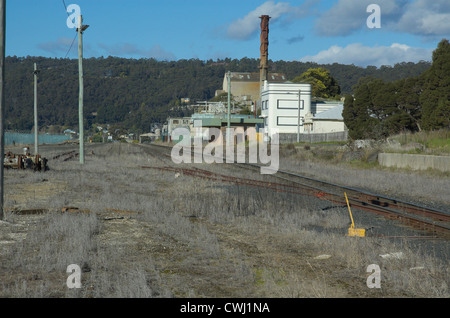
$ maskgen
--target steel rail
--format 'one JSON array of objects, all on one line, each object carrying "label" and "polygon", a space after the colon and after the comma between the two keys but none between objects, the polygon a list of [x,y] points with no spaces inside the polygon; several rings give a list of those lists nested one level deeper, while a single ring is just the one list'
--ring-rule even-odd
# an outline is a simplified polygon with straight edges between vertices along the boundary
[{"label": "steel rail", "polygon": [[[305,176],[288,171],[279,170],[269,176],[287,181],[296,184],[296,187],[283,184],[277,184],[277,187],[283,186],[285,190],[277,189],[280,191],[299,193],[299,186],[303,189],[303,193],[307,192],[309,194],[339,204],[346,204],[341,193],[346,192],[349,196],[349,200],[352,206],[368,211],[376,213],[390,219],[396,219],[403,223],[447,237],[450,236],[450,213],[429,207],[423,206],[410,202],[368,192],[364,190],[337,184]],[[209,174],[213,174],[220,177],[222,181],[247,183],[247,185],[262,186],[268,188],[275,189],[269,181],[260,181],[248,179],[239,178],[221,175],[208,171]],[[234,161],[234,166],[242,167],[246,169],[250,167],[259,169],[263,166],[252,163],[239,163]],[[189,174],[195,176],[200,176],[191,171],[184,170],[184,174]],[[152,144],[150,145],[169,150],[170,147]],[[288,191],[289,187],[296,190]],[[203,170],[196,168],[197,171]]]}]

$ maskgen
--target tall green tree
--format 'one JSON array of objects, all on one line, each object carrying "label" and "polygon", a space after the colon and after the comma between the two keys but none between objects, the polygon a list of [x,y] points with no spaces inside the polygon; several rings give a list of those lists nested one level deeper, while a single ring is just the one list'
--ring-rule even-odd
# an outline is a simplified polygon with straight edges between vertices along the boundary
[{"label": "tall green tree", "polygon": [[403,79],[395,82],[396,87],[396,100],[397,106],[405,115],[409,117],[410,123],[409,130],[414,131],[421,131],[422,105],[421,107],[420,98],[422,92],[423,82],[422,77],[411,77],[409,78]]},{"label": "tall green tree", "polygon": [[370,89],[372,78],[364,78],[359,80],[358,84],[354,88],[354,96],[350,95],[346,95],[345,97],[343,113],[344,122],[349,130],[349,137],[352,139],[358,139],[373,138],[374,127],[376,127],[378,121],[370,110],[373,108],[372,98]]},{"label": "tall green tree", "polygon": [[321,67],[317,68],[310,68],[305,72],[299,76],[294,78],[293,81],[295,83],[307,83],[311,84],[312,88],[312,96],[315,97],[332,98],[338,96],[340,93],[340,87],[335,79],[331,75],[329,71],[324,68]]},{"label": "tall green tree", "polygon": [[437,49],[433,51],[431,68],[423,74],[424,86],[424,90],[420,97],[420,102],[422,106],[422,127],[426,130],[432,130],[442,128],[450,128],[450,46],[450,42],[446,39],[442,39],[438,45]]}]

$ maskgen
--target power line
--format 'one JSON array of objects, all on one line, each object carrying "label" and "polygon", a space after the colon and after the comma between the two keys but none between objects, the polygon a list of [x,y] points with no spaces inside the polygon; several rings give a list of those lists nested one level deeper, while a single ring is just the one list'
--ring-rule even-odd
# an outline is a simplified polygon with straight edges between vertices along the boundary
[{"label": "power line", "polygon": [[65,8],[65,10],[68,16],[69,16],[69,13],[67,11],[67,7],[65,1],[66,0],[62,0],[63,4]]},{"label": "power line", "polygon": [[70,47],[65,56],[64,59],[68,56],[69,53],[72,48],[73,45],[77,37],[77,33],[76,33],[74,38],[70,46]]}]

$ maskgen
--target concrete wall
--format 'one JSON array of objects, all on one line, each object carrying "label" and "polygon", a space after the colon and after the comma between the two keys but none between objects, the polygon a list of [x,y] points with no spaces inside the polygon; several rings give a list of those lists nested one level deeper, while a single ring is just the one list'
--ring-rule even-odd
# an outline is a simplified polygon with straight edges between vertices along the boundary
[{"label": "concrete wall", "polygon": [[388,167],[409,168],[416,170],[425,170],[430,168],[442,171],[450,171],[450,156],[443,156],[421,155],[410,154],[388,153],[380,153],[378,156],[378,161],[380,165]]}]

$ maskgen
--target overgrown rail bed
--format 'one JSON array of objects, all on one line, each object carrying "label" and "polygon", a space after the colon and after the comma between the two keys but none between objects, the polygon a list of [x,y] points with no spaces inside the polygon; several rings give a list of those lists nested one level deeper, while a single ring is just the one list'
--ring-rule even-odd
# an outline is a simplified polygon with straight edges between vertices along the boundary
[{"label": "overgrown rail bed", "polygon": [[[407,227],[385,227],[391,222],[356,208],[353,215],[359,227],[373,226],[383,237],[354,238],[345,235],[349,222],[347,207],[303,193],[284,180],[272,181],[274,188],[261,183],[249,184],[250,180],[265,182],[264,177],[233,165],[176,165],[166,156],[162,156],[155,147],[117,144],[86,145],[86,162],[81,168],[76,156],[64,162],[66,155],[50,160],[51,169],[44,174],[6,170],[5,203],[9,210],[5,221],[0,222],[0,297],[217,297],[237,298],[244,297],[448,297],[449,268],[448,259],[450,249],[448,240],[433,238],[407,239],[418,233]],[[80,290],[66,287],[67,268],[71,264],[78,264],[82,269]],[[368,266],[372,264],[380,265],[382,281],[380,289],[367,287]],[[77,147],[42,146],[43,155],[49,158],[72,151]],[[236,177],[241,182],[224,182],[229,177]],[[199,175],[194,177],[182,171]]]},{"label": "overgrown rail bed", "polygon": [[[298,174],[282,170],[277,170],[276,174],[267,176],[265,181],[250,179],[245,179],[229,175],[220,174],[206,170],[197,168],[191,169],[169,167],[165,166],[156,168],[162,170],[174,171],[195,177],[206,178],[212,180],[266,188],[278,192],[286,192],[311,195],[333,202],[339,205],[345,205],[346,201],[344,197],[344,193],[348,194],[348,199],[352,207],[358,208],[378,214],[390,219],[396,220],[413,227],[424,230],[431,234],[446,238],[450,238],[450,212],[444,211],[378,194],[370,193],[366,191],[313,178]],[[156,145],[152,145],[152,151],[147,151],[153,155],[157,153],[168,162],[170,148]],[[237,163],[236,161],[230,165],[234,167],[240,167],[245,170],[252,170],[256,174],[259,174],[261,165],[250,163]],[[195,153],[195,149],[192,147],[192,157]],[[142,168],[153,168],[144,166]],[[273,179],[279,181],[274,183]]]}]

